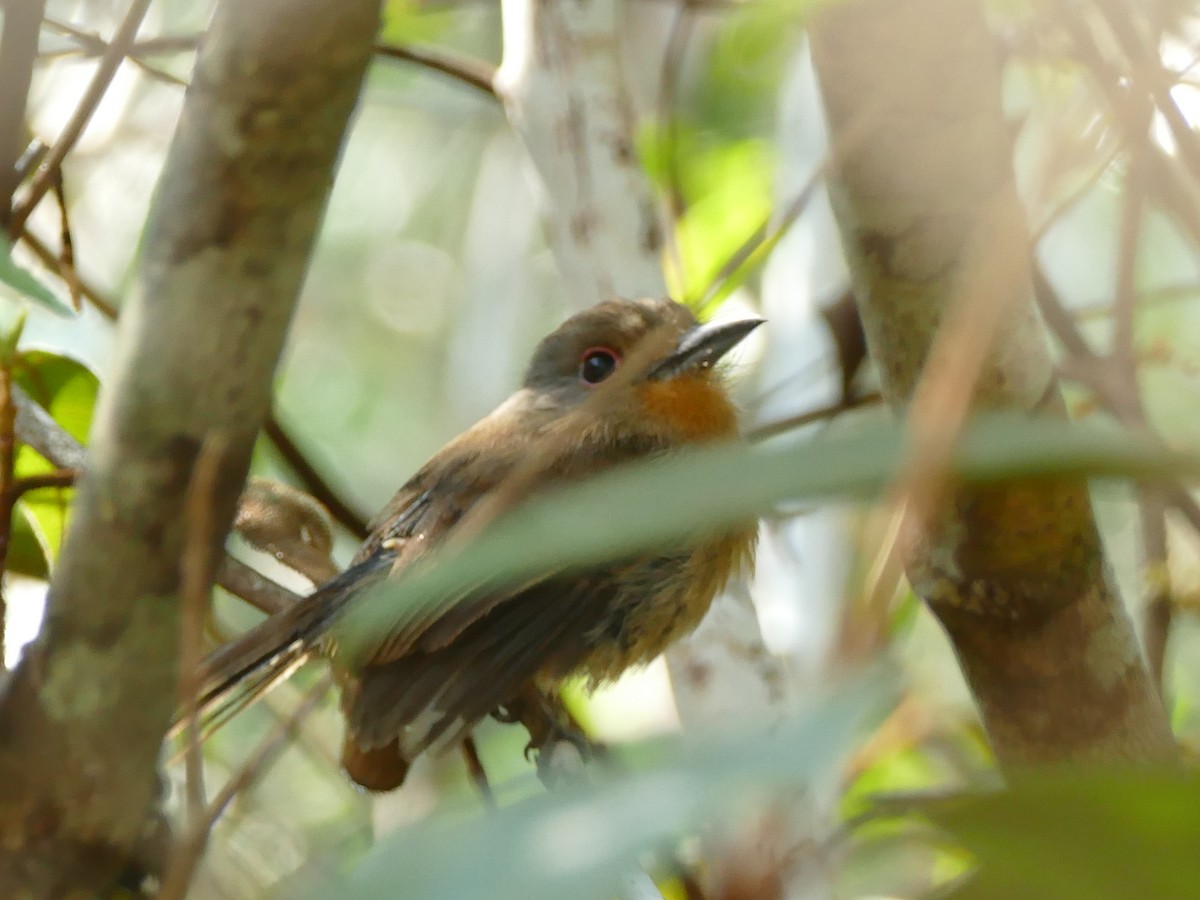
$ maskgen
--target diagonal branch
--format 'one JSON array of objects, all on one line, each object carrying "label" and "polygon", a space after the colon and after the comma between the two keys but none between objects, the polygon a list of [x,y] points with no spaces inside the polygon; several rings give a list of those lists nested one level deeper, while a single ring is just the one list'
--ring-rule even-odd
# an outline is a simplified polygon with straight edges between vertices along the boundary
[{"label": "diagonal branch", "polygon": [[374,50],[378,56],[400,60],[416,64],[449,77],[494,99],[496,95],[493,86],[496,71],[485,62],[437,48],[379,42]]},{"label": "diagonal branch", "polygon": [[14,210],[8,225],[9,235],[13,238],[18,237],[28,218],[43,196],[53,187],[60,167],[67,154],[77,141],[102,99],[126,54],[133,43],[151,0],[131,0],[128,9],[107,49],[101,57],[95,73],[85,92],[61,133],[40,166],[26,197]]}]

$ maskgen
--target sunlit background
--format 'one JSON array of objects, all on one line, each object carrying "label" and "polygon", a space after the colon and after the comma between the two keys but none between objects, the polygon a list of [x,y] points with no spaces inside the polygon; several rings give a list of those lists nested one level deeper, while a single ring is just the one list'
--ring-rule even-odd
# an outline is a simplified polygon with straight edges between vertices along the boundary
[{"label": "sunlit background", "polygon": [[[370,516],[431,453],[513,391],[532,345],[578,305],[546,246],[523,152],[494,97],[411,63],[379,58],[372,67],[277,381],[276,413],[315,466],[356,511]],[[659,87],[675,4],[644,1],[625,4],[627,72],[642,115],[642,148],[652,172],[660,174],[667,154],[678,168],[688,207],[678,227],[689,288],[704,282],[771,210],[791,204],[820,166],[826,149],[817,88],[807,57],[802,4],[715,4],[696,14],[668,110]],[[1045,269],[1091,338],[1107,339],[1123,169],[1104,106],[1083,69],[1056,57],[1053,45],[1025,48],[1047,25],[1022,4],[995,3],[997,39],[1011,42],[1004,96],[1014,125],[1016,169]],[[293,745],[222,821],[194,897],[249,897],[318,869],[340,867],[370,844],[373,834],[434,814],[460,819],[482,805],[456,753],[422,762],[402,792],[375,800],[353,788],[336,767],[340,724],[333,698],[301,728]],[[180,106],[193,54],[187,49],[124,65],[65,167],[65,190],[79,276],[118,305],[128,290],[146,212]],[[838,401],[841,373],[820,307],[837,299],[848,283],[837,231],[820,190],[768,257],[730,292],[716,316],[758,311],[770,321],[733,361],[732,373],[747,425],[766,423]],[[798,701],[828,685],[846,599],[860,593],[881,550],[870,543],[887,529],[868,509],[841,505],[783,509],[764,523],[753,596],[765,639],[785,663]],[[897,596],[889,614],[887,655],[903,672],[901,705],[857,769],[854,795],[956,784],[987,766],[987,753],[954,660],[935,622],[911,596]],[[1138,272],[1137,340],[1146,405],[1153,424],[1172,444],[1200,444],[1200,254],[1172,220],[1151,207]],[[838,875],[843,895],[909,895],[961,869],[961,860],[911,836],[895,833],[857,846]],[[433,44],[496,64],[501,52],[497,4],[390,1],[384,41]],[[572,698],[590,729],[602,740],[622,742],[678,728],[665,667],[659,662],[593,695]],[[94,69],[71,34],[46,32],[29,108],[31,130],[47,141],[59,132]],[[22,345],[69,356],[103,381],[112,351],[113,323],[87,302],[73,319],[32,309]],[[228,777],[316,675],[307,671],[221,730],[207,745],[211,782]],[[1136,620],[1141,594],[1138,516],[1127,489],[1098,488],[1107,543]],[[1186,740],[1200,732],[1200,626],[1187,614],[1177,624],[1169,663],[1174,722]],[[479,733],[484,762],[501,803],[540,791],[519,729],[488,722]],[[36,630],[45,581],[15,576],[9,586],[7,664]],[[206,27],[209,3],[163,0],[153,5],[141,35],[194,36]],[[97,34],[110,34],[125,5],[114,0],[50,0],[47,16]],[[1199,603],[1195,534],[1172,535],[1173,589],[1183,608]],[[1194,67],[1200,27],[1187,16],[1161,51],[1168,67]],[[76,403],[81,437],[95,387],[85,370],[64,372],[63,403]],[[53,542],[61,510],[48,500],[28,518],[38,539]],[[55,247],[61,223],[53,203],[42,203],[29,228]],[[1185,76],[1172,94],[1189,121],[1200,114],[1200,89]],[[802,441],[883,412],[871,407],[799,431]],[[231,632],[259,615],[229,597],[220,603],[222,626]],[[255,462],[258,472],[286,479],[290,474],[264,442]],[[63,283],[25,250],[17,258],[65,298]],[[1071,394],[1077,415],[1095,413],[1085,393]],[[340,533],[337,558],[348,561],[355,541]],[[1163,126],[1154,135],[1173,154],[1171,133]],[[874,388],[867,372],[854,386],[864,395]]]}]

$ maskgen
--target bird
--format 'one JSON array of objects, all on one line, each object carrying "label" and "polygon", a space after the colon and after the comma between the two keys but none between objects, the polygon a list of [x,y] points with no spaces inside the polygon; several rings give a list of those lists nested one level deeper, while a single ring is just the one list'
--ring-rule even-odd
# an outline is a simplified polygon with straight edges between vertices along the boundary
[{"label": "bird", "polygon": [[[245,682],[260,688],[307,656],[320,652],[340,614],[364,592],[452,540],[462,540],[532,494],[584,478],[628,461],[666,456],[683,448],[739,439],[738,416],[720,359],[764,321],[756,317],[701,323],[689,307],[666,298],[610,299],[573,315],[537,345],[520,387],[496,409],[440,449],[399,490],[373,521],[349,568],[282,613],[273,616],[217,650],[201,665],[202,703],[212,704]],[[453,598],[432,621],[400,610],[353,670],[338,675],[346,726],[340,763],[351,779],[371,792],[398,788],[416,754],[464,736],[483,719],[526,698],[552,696],[565,679],[581,676],[593,687],[612,681],[633,666],[647,663],[696,627],[728,580],[747,574],[753,564],[757,523],[721,527],[678,546],[660,547],[580,568],[548,571],[509,587],[488,584],[485,596]]]}]

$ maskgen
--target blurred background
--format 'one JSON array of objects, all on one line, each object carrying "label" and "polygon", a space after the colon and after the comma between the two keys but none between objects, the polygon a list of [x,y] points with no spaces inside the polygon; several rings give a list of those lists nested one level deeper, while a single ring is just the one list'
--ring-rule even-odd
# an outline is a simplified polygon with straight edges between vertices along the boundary
[{"label": "blurred background", "polygon": [[[579,305],[548,249],[526,156],[495,96],[424,64],[380,55],[371,68],[276,384],[277,421],[337,494],[360,516],[370,517],[430,454],[512,392],[534,343]],[[826,152],[821,106],[807,51],[805,25],[811,2],[690,3],[682,29],[679,3],[639,0],[622,6],[621,52],[639,117],[639,152],[659,191],[681,199],[675,235],[685,266],[679,294],[701,297],[731,253],[755,237],[767,215],[794,203],[818,174]],[[936,623],[904,586],[873,624],[857,619],[888,522],[863,505],[782,508],[762,523],[758,570],[751,592],[761,628],[798,704],[825,691],[859,629],[879,628],[884,640],[870,650],[897,667],[899,698],[832,790],[847,815],[870,793],[952,788],[988,769],[988,752],[952,655]],[[988,6],[1005,66],[1004,99],[1013,130],[1015,168],[1044,270],[1087,339],[1102,348],[1110,336],[1119,230],[1127,178],[1120,123],[1113,118],[1103,80],[1126,65],[1115,42],[1098,39],[1091,57],[1074,45],[1055,5],[996,0]],[[332,696],[298,730],[290,747],[221,821],[194,897],[290,896],[313,871],[344,867],[382,832],[432,816],[451,821],[473,816],[484,806],[457,753],[424,761],[400,793],[374,799],[352,788],[335,763],[341,728]],[[64,167],[64,193],[78,280],[117,309],[129,289],[146,213],[211,5],[193,0],[155,0],[139,35],[163,40],[121,67]],[[774,245],[722,285],[708,311],[720,317],[755,310],[770,321],[735,357],[731,373],[748,429],[839,404],[847,376],[825,310],[849,288],[837,231],[820,184]],[[1140,386],[1150,426],[1176,447],[1200,444],[1200,238],[1165,200],[1152,199],[1143,212],[1135,341]],[[1195,533],[1170,519],[1168,567],[1146,574],[1139,512],[1128,487],[1106,484],[1095,487],[1107,545],[1135,622],[1142,623],[1150,576],[1167,581],[1174,611],[1165,675],[1173,722],[1186,744],[1200,732],[1200,589]],[[31,307],[20,346],[66,359],[33,379],[56,417],[82,438],[113,349],[113,319],[87,299],[74,317]],[[88,37],[111,35],[126,6],[114,0],[50,0],[27,117],[32,135],[50,144],[70,116],[96,65]],[[915,895],[964,871],[964,858],[918,829],[892,825],[841,836],[833,882],[839,896]],[[499,5],[485,0],[389,0],[381,43],[421,46],[496,65],[502,52]],[[572,705],[597,739],[622,743],[678,729],[669,682],[662,661],[594,694],[575,691]],[[1151,29],[1178,113],[1190,129],[1200,113],[1199,23],[1189,2],[1126,9],[1131,28]],[[206,745],[211,782],[232,776],[255,746],[298,702],[317,672],[305,671],[218,732]],[[488,722],[478,734],[484,765],[501,804],[541,792],[518,728]],[[7,626],[8,664],[36,629],[45,583],[32,560],[14,584]],[[52,556],[66,500],[47,497],[22,507],[28,535]],[[795,429],[787,440],[809,441],[885,412],[871,402]],[[13,257],[65,304],[71,291],[55,269],[21,243]],[[42,203],[29,222],[29,232],[57,254],[62,223],[54,203]],[[220,599],[220,628],[231,634],[259,615],[234,598]],[[254,465],[259,474],[295,481],[275,447],[264,439]],[[1165,119],[1153,127],[1154,153],[1170,166],[1180,150]],[[1089,391],[1067,387],[1076,417],[1106,417]],[[870,398],[876,388],[869,370],[848,385],[853,398]],[[345,564],[357,541],[339,530],[336,555]],[[1095,12],[1077,5],[1071,15],[1088,24]],[[685,894],[667,877],[666,893]]]}]

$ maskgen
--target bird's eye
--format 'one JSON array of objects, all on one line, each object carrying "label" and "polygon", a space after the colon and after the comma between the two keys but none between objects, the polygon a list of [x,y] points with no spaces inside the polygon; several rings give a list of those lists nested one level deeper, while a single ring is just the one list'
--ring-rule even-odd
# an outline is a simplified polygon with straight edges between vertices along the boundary
[{"label": "bird's eye", "polygon": [[609,377],[619,364],[619,355],[614,351],[605,347],[597,347],[586,350],[582,356],[579,371],[579,377],[585,384],[594,385],[599,383]]}]

